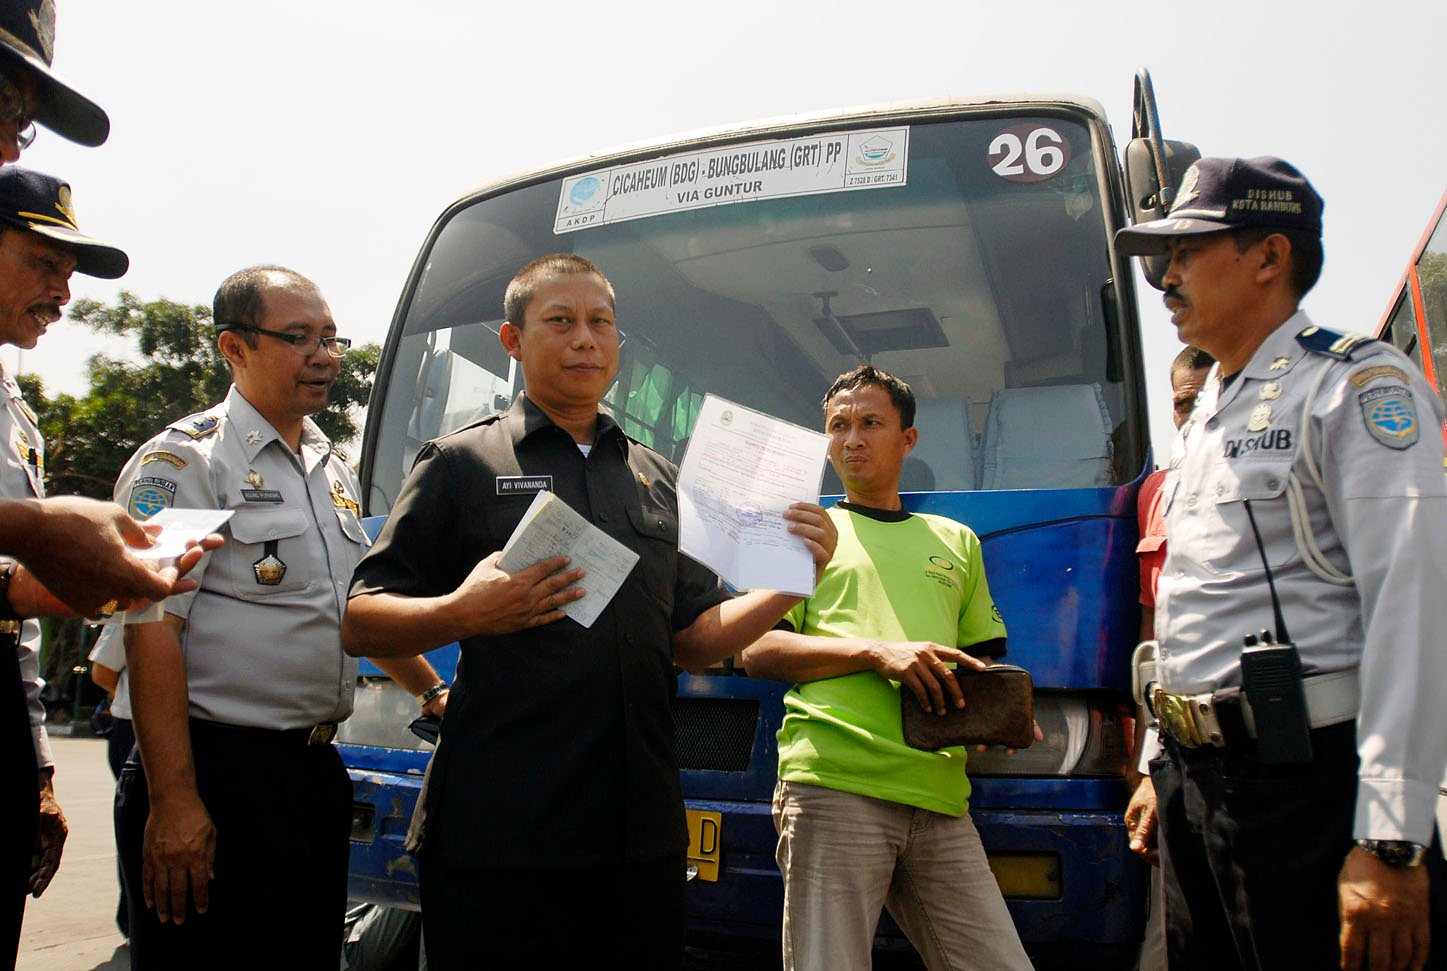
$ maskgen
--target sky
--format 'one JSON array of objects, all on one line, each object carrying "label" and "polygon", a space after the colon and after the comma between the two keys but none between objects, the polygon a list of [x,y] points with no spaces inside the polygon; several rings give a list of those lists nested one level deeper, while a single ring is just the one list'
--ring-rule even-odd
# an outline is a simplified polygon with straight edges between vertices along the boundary
[{"label": "sky", "polygon": [[[364,0],[57,0],[56,72],[109,111],[113,135],[99,150],[78,147],[43,129],[21,163],[70,180],[82,230],[127,250],[133,269],[119,282],[73,277],[73,294],[109,302],[121,290],[208,306],[218,282],[237,268],[263,262],[291,265],[320,284],[343,334],[359,342],[383,340],[408,272],[437,214],[468,189],[547,163],[706,127],[879,102],[1015,92],[1082,94],[1103,103],[1120,146],[1129,138],[1133,74],[1142,65],[1152,70],[1165,136],[1195,142],[1206,155],[1279,155],[1299,166],[1325,198],[1325,275],[1302,305],[1320,325],[1342,330],[1375,329],[1447,181],[1446,3],[1387,0],[1371,5],[1335,2],[1090,3],[952,0],[732,2],[521,3],[432,0],[385,4]],[[19,364],[42,377],[47,393],[84,393],[86,361],[92,353],[124,354],[128,344],[61,322]],[[1169,430],[1167,364],[1179,346],[1156,292],[1140,283],[1153,434],[1160,454]]]}]

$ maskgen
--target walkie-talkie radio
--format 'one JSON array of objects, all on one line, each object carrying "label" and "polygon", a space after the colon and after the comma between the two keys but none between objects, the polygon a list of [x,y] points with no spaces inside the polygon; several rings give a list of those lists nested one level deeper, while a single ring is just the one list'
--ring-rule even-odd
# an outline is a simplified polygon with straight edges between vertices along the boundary
[{"label": "walkie-talkie radio", "polygon": [[1277,641],[1269,631],[1264,630],[1258,635],[1246,635],[1240,661],[1244,693],[1250,705],[1256,733],[1258,761],[1270,764],[1295,764],[1309,762],[1312,758],[1309,717],[1304,696],[1302,668],[1299,655],[1294,645]]},{"label": "walkie-talkie radio", "polygon": [[1261,556],[1273,608],[1276,632],[1265,630],[1244,636],[1240,660],[1243,694],[1250,707],[1256,736],[1258,761],[1268,764],[1299,764],[1312,761],[1310,721],[1305,699],[1303,675],[1299,653],[1291,642],[1250,501],[1244,503]]}]

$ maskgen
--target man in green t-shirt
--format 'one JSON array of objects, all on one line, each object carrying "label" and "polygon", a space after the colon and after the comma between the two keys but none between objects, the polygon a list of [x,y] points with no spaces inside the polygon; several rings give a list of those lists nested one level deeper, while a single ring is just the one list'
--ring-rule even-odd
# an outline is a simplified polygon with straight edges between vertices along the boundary
[{"label": "man in green t-shirt", "polygon": [[964,705],[952,666],[985,667],[979,659],[1004,653],[1006,630],[989,593],[978,539],[968,527],[943,517],[907,512],[898,494],[902,463],[917,441],[914,395],[906,383],[867,364],[838,377],[823,401],[832,463],[844,484],[846,499],[828,512],[838,528],[838,545],[813,594],[742,655],[748,674],[793,682],[778,739],[780,762],[773,812],[780,839],[776,856],[785,884],[783,951],[785,971],[867,969],[881,906],[887,907],[930,968],[1016,969],[1030,967],[969,815],[964,748],[928,752],[910,748],[903,742],[898,691],[910,690],[933,712]]}]

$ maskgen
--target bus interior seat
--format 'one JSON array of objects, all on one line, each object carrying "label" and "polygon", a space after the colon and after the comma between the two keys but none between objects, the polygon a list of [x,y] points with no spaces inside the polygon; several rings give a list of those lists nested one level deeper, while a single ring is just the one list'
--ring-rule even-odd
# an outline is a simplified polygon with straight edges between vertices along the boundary
[{"label": "bus interior seat", "polygon": [[984,435],[981,488],[990,490],[1094,487],[1108,485],[1112,482],[1112,423],[1098,383],[1000,389],[991,398]]},{"label": "bus interior seat", "polygon": [[844,492],[843,484],[831,463],[826,462],[820,488],[820,496],[826,496],[837,495],[842,496]]},{"label": "bus interior seat", "polygon": [[442,426],[451,383],[453,353],[445,348],[425,355],[421,364],[421,392],[416,401],[407,431],[408,436],[420,443],[438,437]]},{"label": "bus interior seat", "polygon": [[904,458],[902,465],[899,486],[899,492],[932,492],[936,490],[936,477],[930,466],[923,461],[911,455]]},{"label": "bus interior seat", "polygon": [[[977,488],[978,446],[972,425],[973,403],[968,396],[943,398],[917,398],[915,424],[920,434],[909,458],[920,460],[930,470],[935,484],[925,489],[906,489],[902,476],[901,491],[967,491]],[[909,472],[907,459],[905,473]]]}]

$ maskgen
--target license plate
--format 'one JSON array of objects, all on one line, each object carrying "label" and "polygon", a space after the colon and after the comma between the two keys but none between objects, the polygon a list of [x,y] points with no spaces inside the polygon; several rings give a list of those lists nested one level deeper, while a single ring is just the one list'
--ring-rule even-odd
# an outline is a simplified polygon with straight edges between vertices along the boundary
[{"label": "license plate", "polygon": [[1060,899],[1062,895],[1061,871],[1059,855],[1050,853],[1020,854],[988,854],[988,864],[1000,887],[1003,896],[1007,898],[1042,899]]},{"label": "license plate", "polygon": [[697,869],[696,879],[715,883],[718,879],[721,851],[721,831],[722,813],[694,810],[686,810],[689,838],[688,863]]}]

